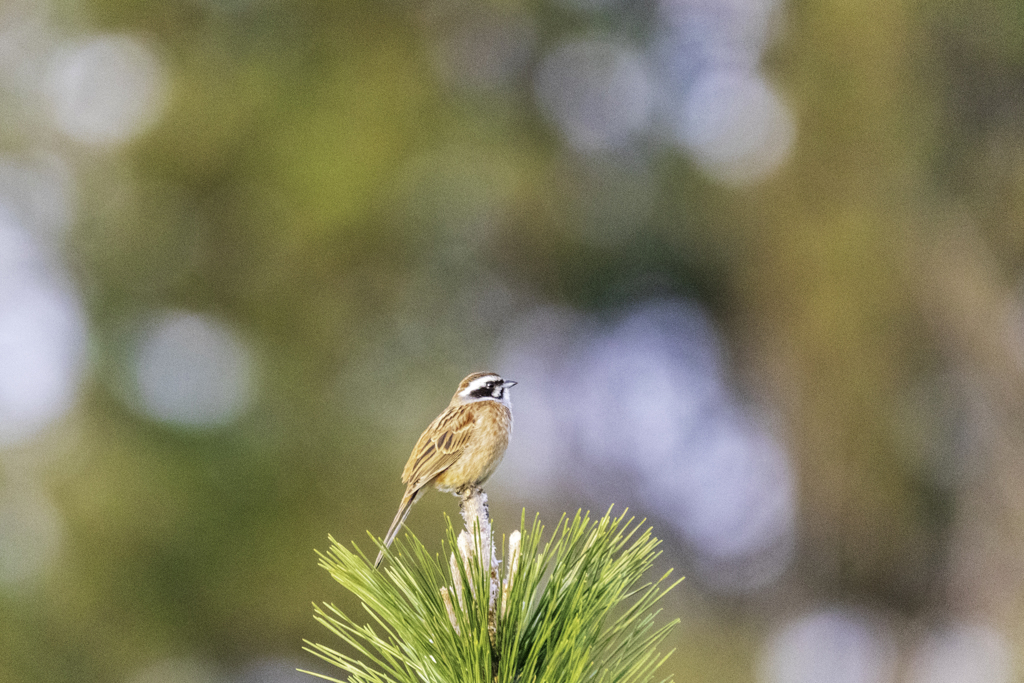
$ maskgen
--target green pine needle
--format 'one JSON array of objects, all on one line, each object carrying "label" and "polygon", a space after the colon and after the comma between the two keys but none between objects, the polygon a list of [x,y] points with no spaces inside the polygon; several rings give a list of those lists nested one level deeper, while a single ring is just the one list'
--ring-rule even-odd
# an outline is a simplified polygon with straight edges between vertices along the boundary
[{"label": "green pine needle", "polygon": [[[379,572],[356,546],[351,551],[333,539],[327,553],[319,553],[320,565],[360,600],[368,618],[356,619],[330,604],[314,605],[315,619],[358,654],[352,657],[330,647],[306,641],[306,649],[345,672],[352,683],[538,683],[648,683],[666,659],[657,649],[678,619],[656,628],[654,604],[679,581],[668,583],[669,572],[652,583],[641,583],[659,553],[660,542],[625,513],[613,519],[610,511],[593,523],[588,514],[579,512],[570,520],[564,516],[545,543],[541,524],[536,517],[528,530],[523,512],[519,563],[508,594],[498,590],[495,612],[499,615],[495,649],[488,635],[488,600],[491,587],[488,544],[476,533],[477,551],[469,562],[450,563],[451,549],[457,549],[457,533],[447,517],[447,543],[441,556],[433,556],[411,532],[394,544],[383,570]],[[441,588],[448,590],[457,631],[446,608]],[[499,576],[503,583],[509,579],[510,557],[506,557]],[[329,681],[339,680],[312,673]]]}]

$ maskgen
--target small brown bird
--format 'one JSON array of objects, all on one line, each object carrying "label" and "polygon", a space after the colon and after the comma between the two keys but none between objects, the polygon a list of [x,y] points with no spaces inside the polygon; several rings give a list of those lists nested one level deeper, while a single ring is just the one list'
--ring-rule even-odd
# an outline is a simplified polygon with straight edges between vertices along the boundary
[{"label": "small brown bird", "polygon": [[[517,383],[490,372],[476,372],[463,379],[448,406],[425,430],[416,444],[402,474],[402,480],[407,486],[396,515],[383,541],[385,548],[389,547],[409,513],[411,507],[421,496],[428,485],[432,484],[440,491],[458,493],[483,483],[496,469],[507,448],[512,428],[512,416],[508,390]],[[385,553],[382,549],[373,566],[378,567]]]}]

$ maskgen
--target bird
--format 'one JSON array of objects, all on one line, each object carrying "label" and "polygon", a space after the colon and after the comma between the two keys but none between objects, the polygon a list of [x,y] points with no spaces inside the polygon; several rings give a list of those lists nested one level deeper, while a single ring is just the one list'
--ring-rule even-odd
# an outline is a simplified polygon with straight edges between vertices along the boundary
[{"label": "bird", "polygon": [[518,383],[491,372],[474,372],[461,381],[449,404],[430,424],[419,438],[402,473],[402,482],[407,485],[396,515],[383,541],[383,547],[374,564],[375,569],[380,565],[385,551],[391,544],[413,505],[431,484],[440,491],[459,495],[482,484],[497,468],[507,448],[512,430],[512,416],[509,389]]}]

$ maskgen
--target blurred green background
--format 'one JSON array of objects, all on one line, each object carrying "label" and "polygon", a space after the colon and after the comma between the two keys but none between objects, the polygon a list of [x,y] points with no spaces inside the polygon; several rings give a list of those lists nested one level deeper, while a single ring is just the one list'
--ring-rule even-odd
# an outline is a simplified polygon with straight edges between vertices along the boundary
[{"label": "blurred green background", "polygon": [[[1018,680],[1024,631],[1024,6],[1017,0],[915,2],[731,0],[366,1],[184,0],[150,2],[3,0],[0,4],[0,681],[263,683],[310,680],[295,668],[326,669],[301,649],[302,639],[331,640],[311,619],[312,600],[357,609],[314,561],[328,534],[373,552],[365,532],[384,533],[401,496],[400,472],[414,441],[468,372],[489,369],[516,380],[514,445],[488,488],[499,534],[516,529],[522,509],[554,526],[562,512],[630,507],[665,540],[662,564],[689,578],[667,600],[668,615],[681,617],[666,670],[681,682],[1000,683]],[[408,525],[430,546],[457,501],[431,493],[413,511]]]}]

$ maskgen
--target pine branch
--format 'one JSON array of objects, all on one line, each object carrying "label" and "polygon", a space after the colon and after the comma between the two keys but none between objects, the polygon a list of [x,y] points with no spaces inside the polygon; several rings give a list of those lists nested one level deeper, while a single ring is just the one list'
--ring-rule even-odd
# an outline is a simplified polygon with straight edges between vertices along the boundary
[{"label": "pine branch", "polygon": [[356,653],[353,657],[308,640],[305,648],[343,671],[353,683],[475,682],[482,683],[576,683],[583,680],[599,683],[648,683],[667,658],[657,650],[677,619],[658,627],[655,605],[678,581],[669,583],[669,573],[648,584],[642,581],[659,553],[659,541],[639,521],[609,512],[595,522],[579,511],[571,520],[563,516],[548,539],[537,517],[527,529],[524,512],[519,530],[511,534],[503,563],[496,561],[489,518],[470,507],[487,501],[485,495],[462,506],[468,530],[457,535],[448,517],[446,551],[434,556],[410,533],[394,543],[384,570],[375,572],[369,559],[354,545],[350,550],[333,539],[326,553],[319,553],[320,565],[360,600],[369,618],[361,623],[330,604],[314,606],[314,618]]}]

